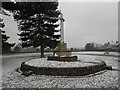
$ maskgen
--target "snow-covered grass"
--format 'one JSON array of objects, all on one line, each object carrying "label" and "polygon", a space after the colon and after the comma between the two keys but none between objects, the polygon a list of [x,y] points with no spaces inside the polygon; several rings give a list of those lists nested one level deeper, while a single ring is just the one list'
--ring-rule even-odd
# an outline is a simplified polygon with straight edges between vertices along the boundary
[{"label": "snow-covered grass", "polygon": [[[106,55],[104,53],[106,52],[102,51],[99,52],[95,51],[84,51],[82,52],[71,52],[74,54],[86,54],[90,55],[88,54],[93,55]],[[108,57],[109,55],[112,56],[120,56],[120,53],[118,52],[109,52],[109,53]]]},{"label": "snow-covered grass", "polygon": [[[2,55],[2,58],[6,58],[15,57],[24,57],[29,56],[27,57],[32,56],[40,56],[42,54],[38,53],[17,53],[19,54],[15,53],[17,54],[8,54]],[[45,52],[45,56],[51,55],[53,53],[51,52]]]},{"label": "snow-covered grass", "polygon": [[101,56],[87,55],[78,55],[78,58],[79,60],[89,62],[89,61],[94,62],[97,60],[101,60],[105,62],[106,62],[107,65],[111,66],[116,69],[118,69],[118,59],[119,61],[118,57],[113,57],[105,56]]},{"label": "snow-covered grass", "polygon": [[28,77],[23,76],[19,73],[14,71],[10,73],[9,73],[3,77],[3,88],[114,88],[118,87],[118,82],[117,84],[118,78],[118,72],[114,71],[107,71],[101,74],[93,76],[88,76],[74,77],[70,77],[64,76],[66,77],[57,76],[53,76],[37,75],[32,75]]},{"label": "snow-covered grass", "polygon": [[[21,73],[15,71],[19,66],[20,68],[20,64],[23,61],[27,61],[33,58],[34,59],[38,57],[32,57],[32,58],[26,55],[26,57],[24,56],[25,57],[19,56],[23,58],[18,58],[18,54],[17,57],[13,56],[5,58],[4,56],[4,61],[9,62],[7,61],[11,61],[11,63],[4,63],[3,68],[3,70],[6,70],[7,68],[7,73],[3,74],[2,78],[3,82],[2,84],[3,88],[114,88],[118,87],[118,71],[107,71],[100,74],[88,76],[82,76],[70,77],[64,76],[66,77],[60,76],[56,76],[38,75],[32,75],[28,77],[21,75]],[[99,60],[105,61],[108,64],[106,65],[111,65],[113,68],[118,69],[118,59],[117,57],[101,56],[83,55],[79,55],[74,53],[73,55],[77,55],[79,60],[83,62],[89,62],[94,61],[92,62]],[[10,67],[15,67],[14,68],[14,69],[12,68],[12,71]],[[17,62],[18,62],[20,63],[16,63]],[[6,69],[4,68],[7,67]],[[10,64],[12,65],[9,65]]]},{"label": "snow-covered grass", "polygon": [[[30,66],[39,67],[57,67],[55,68],[68,67],[66,68],[71,67],[83,67],[87,66],[94,65],[94,63],[85,63],[80,61],[74,62],[65,62],[55,61],[47,60],[47,58],[41,58],[43,59],[39,58],[41,59],[34,59],[26,62],[24,63]],[[96,60],[96,62],[100,63],[100,62]],[[94,60],[94,62],[95,62],[95,61]]]}]

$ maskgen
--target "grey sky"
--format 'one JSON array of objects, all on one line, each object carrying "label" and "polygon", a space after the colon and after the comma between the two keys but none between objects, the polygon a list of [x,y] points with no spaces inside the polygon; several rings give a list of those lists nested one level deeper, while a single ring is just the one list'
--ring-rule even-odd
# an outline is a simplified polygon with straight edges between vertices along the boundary
[{"label": "grey sky", "polygon": [[86,42],[94,42],[92,41],[99,43],[103,43],[105,42],[118,40],[118,20],[117,22],[118,18],[117,3],[109,2],[101,2],[103,3],[97,2],[84,2],[86,3],[80,2],[61,2],[60,5],[60,9],[62,10],[64,17],[66,21],[65,22],[65,41],[68,42],[69,46],[75,47],[79,47],[84,46]]},{"label": "grey sky", "polygon": [[[60,2],[59,7],[61,10],[64,16],[65,22],[65,42],[69,43],[68,44],[68,47],[84,47],[87,42],[94,42],[102,44],[109,41],[114,41],[118,40],[118,6],[117,8],[118,3],[116,2]],[[13,42],[18,42],[18,36],[15,34],[18,32],[17,27],[15,22],[14,24],[12,20],[10,20],[10,17],[5,17],[4,20],[6,25],[5,30],[7,34],[11,36],[10,40],[8,41]]]}]

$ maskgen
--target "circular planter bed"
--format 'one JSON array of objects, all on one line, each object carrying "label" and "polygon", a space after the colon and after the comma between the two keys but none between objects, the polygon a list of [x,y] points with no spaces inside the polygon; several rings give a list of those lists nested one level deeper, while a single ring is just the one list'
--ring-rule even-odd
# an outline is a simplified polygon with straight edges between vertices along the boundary
[{"label": "circular planter bed", "polygon": [[90,63],[78,61],[76,62],[66,62],[52,61],[48,60],[44,58],[45,59],[35,59],[25,62],[22,63],[20,69],[23,73],[23,75],[27,75],[29,76],[30,74],[45,75],[50,75],[65,76],[82,76],[86,75],[93,74],[102,70],[108,69],[107,68],[106,63],[102,61],[98,62],[95,62],[91,63],[93,62]]}]

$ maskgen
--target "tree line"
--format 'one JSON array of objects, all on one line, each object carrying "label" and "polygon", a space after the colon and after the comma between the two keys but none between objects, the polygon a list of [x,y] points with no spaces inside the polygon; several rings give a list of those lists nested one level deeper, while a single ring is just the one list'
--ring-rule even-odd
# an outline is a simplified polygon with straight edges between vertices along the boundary
[{"label": "tree line", "polygon": [[94,43],[86,43],[85,48],[86,51],[119,51],[120,52],[119,46],[120,48],[120,43],[117,41],[113,42],[115,43],[111,42],[108,42],[102,45],[101,45]]}]

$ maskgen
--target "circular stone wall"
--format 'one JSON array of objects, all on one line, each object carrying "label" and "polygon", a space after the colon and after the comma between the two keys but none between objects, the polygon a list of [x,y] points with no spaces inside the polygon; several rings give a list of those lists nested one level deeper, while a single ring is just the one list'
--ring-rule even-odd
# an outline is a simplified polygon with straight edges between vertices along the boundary
[{"label": "circular stone wall", "polygon": [[32,71],[32,73],[39,75],[50,75],[65,76],[82,76],[86,75],[93,74],[102,70],[105,70],[107,66],[106,67],[106,63],[102,61],[92,62],[83,62],[79,61],[75,62],[64,62],[54,61],[50,61],[44,58],[45,59],[35,59],[25,62],[22,63],[21,66],[20,70],[24,73],[25,72]]}]

